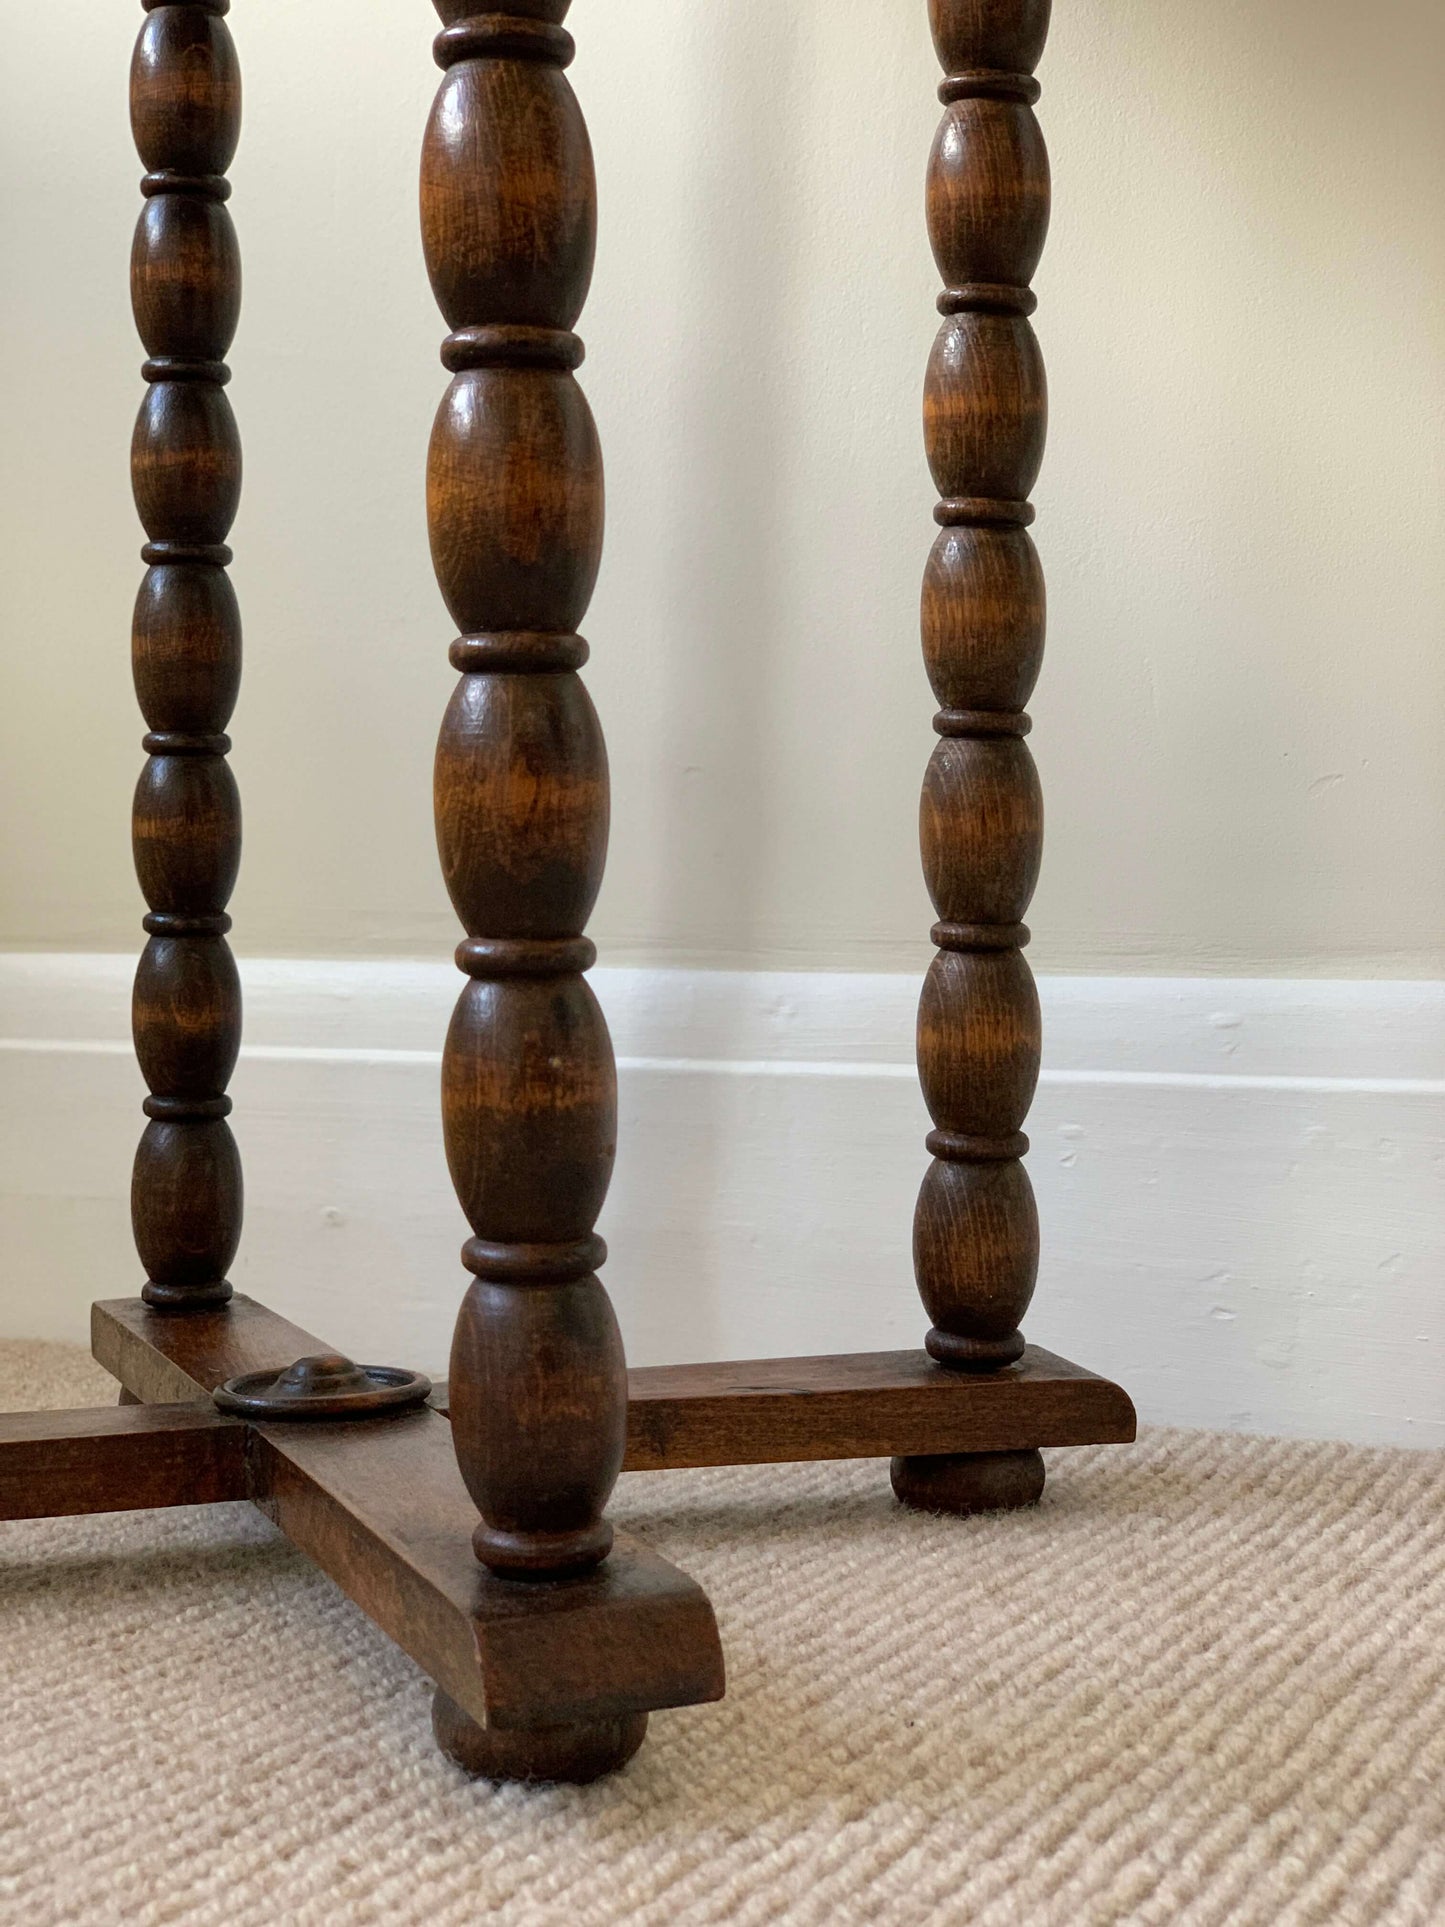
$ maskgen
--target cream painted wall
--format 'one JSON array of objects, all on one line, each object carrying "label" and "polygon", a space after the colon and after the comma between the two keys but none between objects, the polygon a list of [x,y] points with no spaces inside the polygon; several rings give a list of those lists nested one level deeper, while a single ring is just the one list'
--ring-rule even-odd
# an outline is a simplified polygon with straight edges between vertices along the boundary
[{"label": "cream painted wall", "polygon": [[[1055,165],[1055,226],[1038,284],[1054,411],[1036,529],[1052,589],[1051,653],[1034,711],[1051,822],[1033,958],[1046,971],[1437,976],[1445,917],[1442,403],[1445,399],[1445,11],[1436,0],[1192,0],[1058,0],[1041,110]],[[928,921],[913,843],[916,786],[932,740],[913,617],[932,504],[916,418],[936,282],[920,219],[922,165],[937,114],[922,0],[576,0],[576,82],[597,147],[603,230],[583,374],[609,459],[609,550],[587,630],[615,774],[614,854],[594,929],[608,961],[891,970],[917,966]],[[444,381],[414,213],[417,143],[434,81],[424,0],[239,0],[232,13],[249,91],[234,203],[248,275],[233,389],[248,461],[234,572],[247,620],[248,675],[233,731],[248,826],[236,941],[252,955],[447,954],[455,935],[430,843],[429,769],[451,631],[429,574],[419,482],[427,430]],[[78,0],[65,8],[6,6],[0,94],[0,660],[0,948],[130,949],[139,941],[125,818],[140,755],[124,638],[139,562],[124,461],[140,385],[124,269],[138,199],[123,96],[138,7]]]}]

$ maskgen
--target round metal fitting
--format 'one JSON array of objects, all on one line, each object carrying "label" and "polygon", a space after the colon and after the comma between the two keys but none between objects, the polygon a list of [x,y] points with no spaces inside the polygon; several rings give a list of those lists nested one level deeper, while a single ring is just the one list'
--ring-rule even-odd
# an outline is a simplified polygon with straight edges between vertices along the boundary
[{"label": "round metal fitting", "polygon": [[263,1420],[354,1419],[388,1415],[422,1404],[431,1392],[431,1381],[423,1374],[385,1366],[360,1366],[338,1354],[303,1357],[282,1370],[251,1373],[228,1380],[212,1395],[219,1410],[241,1417]]}]

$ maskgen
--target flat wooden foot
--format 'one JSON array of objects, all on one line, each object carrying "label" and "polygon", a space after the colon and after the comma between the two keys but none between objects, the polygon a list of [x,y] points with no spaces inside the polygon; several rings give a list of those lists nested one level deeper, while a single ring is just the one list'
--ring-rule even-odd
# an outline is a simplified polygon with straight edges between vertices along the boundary
[{"label": "flat wooden foot", "polygon": [[622,1768],[641,1747],[648,1725],[647,1713],[627,1714],[616,1718],[552,1727],[502,1730],[481,1727],[438,1687],[434,1697],[432,1721],[437,1744],[450,1759],[473,1777],[495,1781],[586,1784]]},{"label": "flat wooden foot", "polygon": [[891,1481],[896,1497],[904,1504],[919,1511],[964,1516],[993,1511],[1018,1509],[1038,1502],[1045,1486],[1045,1468],[1041,1453],[1036,1450],[922,1457],[894,1457],[891,1462]]}]

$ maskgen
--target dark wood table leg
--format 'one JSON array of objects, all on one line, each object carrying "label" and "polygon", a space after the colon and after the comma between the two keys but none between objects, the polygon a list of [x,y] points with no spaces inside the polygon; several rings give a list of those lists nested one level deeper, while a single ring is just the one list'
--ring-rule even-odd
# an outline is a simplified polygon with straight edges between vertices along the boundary
[{"label": "dark wood table leg", "polygon": [[[597,204],[588,134],[564,70],[573,53],[564,0],[529,0],[496,14],[441,0],[436,56],[444,71],[422,153],[422,228],[428,275],[450,330],[441,355],[453,378],[435,419],[428,462],[428,519],[438,583],[461,632],[450,651],[460,678],[443,721],[434,774],[438,843],[448,890],[467,934],[456,957],[467,978],[445,1043],[442,1080],[445,1139],[453,1181],[473,1230],[462,1257],[473,1278],[458,1317],[450,1367],[457,1464],[479,1512],[475,1554],[525,1614],[546,1587],[595,1585],[613,1542],[603,1511],[624,1457],[627,1393],[621,1333],[597,1271],[606,1251],[593,1229],[610,1179],[616,1140],[616,1076],[607,1025],[584,975],[596,952],[583,932],[601,881],[608,831],[608,770],[600,724],[578,672],[588,653],[578,632],[598,570],[603,530],[603,467],[593,417],[574,373],[583,349],[574,331],[591,279]],[[643,1712],[503,1743],[441,1694],[435,1723],[442,1746],[470,1771],[496,1778],[591,1778],[626,1761],[644,1737]]]},{"label": "dark wood table leg", "polygon": [[[1036,303],[1028,286],[1042,248],[1049,214],[1049,165],[1032,107],[1050,0],[929,0],[946,112],[931,154],[927,200],[929,231],[945,287],[938,304],[944,316],[927,369],[923,420],[941,527],[926,568],[922,613],[925,658],[940,712],[920,809],[924,874],[939,918],[931,933],[938,950],[923,987],[918,1023],[919,1078],[936,1129],[914,1221],[917,1286],[932,1322],[925,1347],[943,1367],[966,1373],[998,1372],[1024,1353],[1020,1322],[1032,1296],[1039,1254],[1037,1212],[1021,1154],[1040,1056],[1039,1000],[1022,950],[1029,933],[1022,921],[1038,876],[1042,843],[1042,793],[1024,737],[1044,640],[1044,592],[1027,499],[1042,460],[1046,415],[1045,370],[1028,317]],[[1037,1449],[964,1455],[900,1455],[893,1463],[893,1487],[905,1504],[959,1513],[1032,1503],[1041,1494],[1045,1471]]]},{"label": "dark wood table leg", "polygon": [[240,304],[240,262],[225,176],[240,135],[240,76],[223,0],[149,1],[131,70],[131,115],[146,197],[131,251],[131,294],[149,388],[136,422],[131,455],[135,502],[148,537],[133,624],[133,666],[149,756],[135,792],[132,847],[148,911],[133,1000],[134,1047],[150,1093],[133,1175],[132,1217],[148,1303],[184,1312],[225,1302],[241,1225],[242,1181],[226,1090],[241,1039],[240,985],[226,935],[240,852],[240,806],[224,733],[239,689],[241,634],[225,541],[239,502],[241,445],[223,383]]}]

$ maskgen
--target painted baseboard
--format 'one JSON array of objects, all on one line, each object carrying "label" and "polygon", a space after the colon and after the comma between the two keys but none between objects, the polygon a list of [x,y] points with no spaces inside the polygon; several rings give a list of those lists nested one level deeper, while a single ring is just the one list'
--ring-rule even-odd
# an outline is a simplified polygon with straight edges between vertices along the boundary
[{"label": "painted baseboard", "polygon": [[[1046,1066],[1030,1125],[1046,1252],[1029,1335],[1125,1382],[1147,1419],[1379,1442],[1445,1445],[1445,985],[1365,981],[1045,978]],[[621,1069],[622,1147],[602,1228],[613,1250],[606,1273],[635,1362],[912,1345],[921,1335],[907,1246],[926,1124],[910,1061],[916,980],[892,975],[599,970],[592,977],[610,1017]],[[232,1088],[248,1186],[247,1230],[234,1281],[331,1339],[374,1359],[440,1365],[462,1281],[455,1254],[463,1229],[445,1172],[436,1107],[436,1054],[458,980],[447,965],[281,961],[244,962],[248,1042]],[[88,1300],[136,1286],[125,1205],[142,1088],[127,1045],[130,957],[0,954],[0,1335],[83,1337]]]}]

